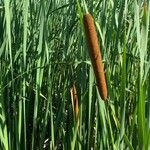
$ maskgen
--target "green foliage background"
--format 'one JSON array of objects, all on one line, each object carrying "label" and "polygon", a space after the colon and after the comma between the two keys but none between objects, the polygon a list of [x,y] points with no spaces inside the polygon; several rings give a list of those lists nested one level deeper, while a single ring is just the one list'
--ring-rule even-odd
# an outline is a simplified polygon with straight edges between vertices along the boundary
[{"label": "green foliage background", "polygon": [[[150,149],[150,37],[149,30],[150,6],[149,1],[131,0],[82,0],[0,0],[0,149],[5,150],[24,150],[33,149],[37,150],[46,149],[85,150],[92,149],[96,150],[103,149],[132,149],[142,149],[146,150]],[[97,91],[95,80],[86,44],[82,19],[83,15],[87,10],[93,15],[95,22],[102,52],[108,88],[108,102],[103,102],[100,97]],[[72,104],[70,90],[75,81],[79,102],[78,122],[74,117],[74,107]]]}]

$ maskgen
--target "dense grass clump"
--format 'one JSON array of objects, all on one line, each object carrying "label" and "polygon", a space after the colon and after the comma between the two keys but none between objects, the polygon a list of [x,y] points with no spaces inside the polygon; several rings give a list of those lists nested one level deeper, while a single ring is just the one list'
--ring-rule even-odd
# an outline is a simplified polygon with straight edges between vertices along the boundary
[{"label": "dense grass clump", "polygon": [[[0,0],[0,150],[43,150],[41,149],[57,150],[61,149],[68,150],[88,150],[92,149],[96,150],[107,149],[119,150],[130,149],[141,149],[146,150],[150,149],[150,50],[150,4],[148,0],[143,1],[135,0],[102,0],[98,1],[82,0],[41,0],[37,1],[33,0]],[[95,49],[99,59],[95,59],[95,53]],[[101,79],[98,74],[103,74]],[[101,101],[106,98],[109,101]],[[88,11],[91,15],[87,14]]]}]

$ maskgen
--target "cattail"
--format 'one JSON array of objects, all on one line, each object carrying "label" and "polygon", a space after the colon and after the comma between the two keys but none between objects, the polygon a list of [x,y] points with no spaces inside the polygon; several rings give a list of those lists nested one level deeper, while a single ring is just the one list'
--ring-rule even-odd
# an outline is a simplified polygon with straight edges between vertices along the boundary
[{"label": "cattail", "polygon": [[71,97],[73,108],[74,115],[77,120],[78,116],[78,97],[76,88],[75,83],[73,83],[73,87],[72,85],[70,92],[71,92]]},{"label": "cattail", "polygon": [[86,37],[89,50],[89,53],[91,60],[94,72],[96,79],[97,85],[100,95],[103,100],[106,100],[107,98],[107,87],[105,77],[102,61],[102,58],[100,48],[98,43],[98,39],[95,26],[93,18],[90,14],[86,14],[83,16],[83,20],[85,31]]}]

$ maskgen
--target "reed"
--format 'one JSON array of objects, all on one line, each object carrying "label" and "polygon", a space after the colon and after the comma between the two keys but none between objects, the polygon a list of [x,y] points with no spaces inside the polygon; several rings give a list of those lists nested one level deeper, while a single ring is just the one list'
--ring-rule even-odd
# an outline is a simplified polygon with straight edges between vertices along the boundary
[{"label": "reed", "polygon": [[91,60],[94,72],[96,79],[97,85],[100,95],[103,100],[106,100],[107,98],[107,87],[105,77],[103,65],[102,60],[101,51],[99,45],[98,39],[94,22],[93,17],[92,18],[91,14],[88,13],[83,16],[83,20],[85,31],[87,42],[88,47],[89,49],[89,53]]}]

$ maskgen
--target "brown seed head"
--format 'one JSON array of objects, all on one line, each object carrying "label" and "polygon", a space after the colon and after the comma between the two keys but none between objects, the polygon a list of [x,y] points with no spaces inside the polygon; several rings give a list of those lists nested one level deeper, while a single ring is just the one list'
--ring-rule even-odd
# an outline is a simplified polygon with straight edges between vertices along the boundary
[{"label": "brown seed head", "polygon": [[73,109],[76,120],[78,117],[78,97],[76,87],[74,82],[73,85],[71,88],[71,92],[72,104],[74,109]]},{"label": "brown seed head", "polygon": [[97,84],[100,95],[103,100],[106,100],[107,98],[107,87],[105,77],[102,61],[101,53],[100,49],[97,35],[95,26],[93,18],[90,14],[86,14],[83,16],[83,20],[85,31],[86,37],[89,50],[89,53],[91,60],[94,72],[96,79]]}]

